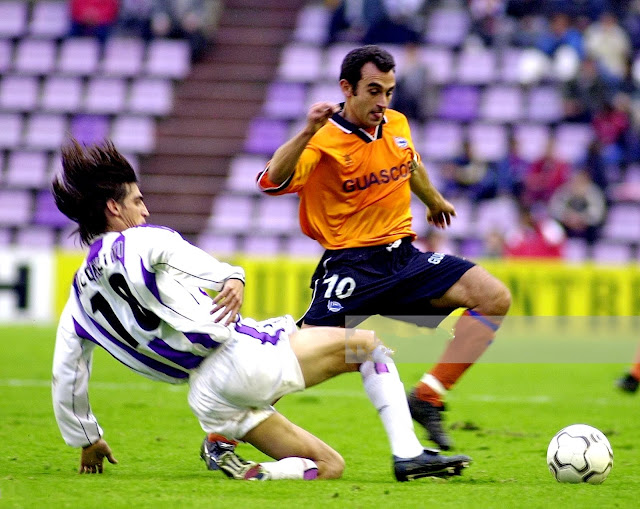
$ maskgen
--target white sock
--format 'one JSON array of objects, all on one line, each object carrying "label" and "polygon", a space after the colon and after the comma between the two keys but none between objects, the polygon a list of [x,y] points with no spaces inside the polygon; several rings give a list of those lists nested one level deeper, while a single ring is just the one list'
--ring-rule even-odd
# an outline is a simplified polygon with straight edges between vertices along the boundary
[{"label": "white sock", "polygon": [[273,462],[261,462],[260,464],[270,475],[271,480],[313,480],[317,478],[318,470],[316,463],[309,459],[297,457],[289,457]]},{"label": "white sock", "polygon": [[401,458],[410,458],[420,455],[424,449],[415,434],[403,384],[400,380],[396,366],[389,357],[380,355],[381,351],[372,357],[377,361],[385,360],[385,363],[369,361],[362,363],[359,369],[361,373],[365,390],[369,398],[378,412],[386,431],[391,446],[392,454]]}]

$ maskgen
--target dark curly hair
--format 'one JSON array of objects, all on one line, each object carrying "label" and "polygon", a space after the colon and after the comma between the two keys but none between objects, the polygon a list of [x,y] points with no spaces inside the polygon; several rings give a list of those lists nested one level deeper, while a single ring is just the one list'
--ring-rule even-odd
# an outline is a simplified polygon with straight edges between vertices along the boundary
[{"label": "dark curly hair", "polygon": [[126,197],[128,190],[127,184],[137,183],[137,177],[132,167],[123,155],[119,153],[111,141],[106,141],[101,145],[83,147],[73,138],[70,144],[62,148],[62,172],[54,177],[52,184],[52,192],[57,207],[66,216],[78,225],[77,231],[83,244],[87,245],[98,235],[106,231],[107,223],[105,212],[108,200],[112,199],[120,203]]},{"label": "dark curly hair", "polygon": [[370,62],[374,63],[379,70],[385,73],[395,69],[395,62],[393,56],[387,51],[376,45],[367,45],[355,49],[349,52],[345,57],[341,66],[340,80],[344,79],[348,81],[354,91],[357,89],[357,84],[362,77],[361,70],[365,64]]}]

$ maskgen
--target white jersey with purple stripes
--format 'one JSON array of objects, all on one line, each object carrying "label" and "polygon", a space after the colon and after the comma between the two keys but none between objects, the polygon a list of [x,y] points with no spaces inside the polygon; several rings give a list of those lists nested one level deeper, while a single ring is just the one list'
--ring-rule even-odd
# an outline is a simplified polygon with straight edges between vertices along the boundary
[{"label": "white jersey with purple stripes", "polygon": [[143,225],[120,232],[109,232],[98,237],[91,245],[86,259],[75,275],[69,298],[59,322],[54,359],[53,395],[55,414],[66,442],[76,447],[95,442],[103,434],[90,409],[88,399],[88,384],[93,348],[98,345],[104,348],[115,358],[135,371],[151,379],[173,383],[185,383],[193,369],[197,368],[206,356],[231,338],[235,327],[216,323],[210,313],[213,307],[212,300],[202,289],[220,291],[228,279],[244,279],[243,269],[219,261],[186,241],[175,231],[161,227]]}]

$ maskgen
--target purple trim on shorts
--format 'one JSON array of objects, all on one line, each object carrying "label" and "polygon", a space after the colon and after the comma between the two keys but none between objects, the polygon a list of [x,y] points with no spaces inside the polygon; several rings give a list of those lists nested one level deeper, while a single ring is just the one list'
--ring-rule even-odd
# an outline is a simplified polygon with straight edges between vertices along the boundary
[{"label": "purple trim on shorts", "polygon": [[279,329],[272,335],[265,332],[261,332],[254,328],[247,325],[236,323],[235,326],[235,330],[240,333],[248,335],[256,339],[260,340],[262,344],[269,343],[276,345],[280,339],[280,335],[285,329]]},{"label": "purple trim on shorts", "polygon": [[377,374],[385,373],[389,373],[389,370],[386,364],[384,363],[374,363],[374,367]]},{"label": "purple trim on shorts", "polygon": [[[168,376],[178,379],[187,379],[190,375],[186,372],[169,366],[138,352],[128,345],[118,340],[92,318],[88,317],[94,325],[104,337],[126,352],[137,360],[154,370],[162,373]],[[102,344],[78,324],[74,319],[74,324],[76,327],[76,332],[79,337],[89,340],[105,348]],[[117,360],[127,366],[125,362],[109,352]]]},{"label": "purple trim on shorts", "polygon": [[140,262],[143,278],[146,286],[149,290],[160,303],[164,304],[161,299],[157,285],[156,276],[154,272],[147,271],[147,270],[141,257]]},{"label": "purple trim on shorts", "polygon": [[87,265],[90,265],[97,257],[102,247],[103,243],[103,240],[104,239],[100,238],[91,244],[87,258]]},{"label": "purple trim on shorts", "polygon": [[161,339],[156,337],[147,344],[149,348],[159,355],[176,364],[186,369],[195,369],[204,359],[204,357],[188,352],[179,351],[174,349]]},{"label": "purple trim on shorts", "polygon": [[303,479],[306,480],[313,480],[317,479],[318,475],[318,469],[316,468],[313,468],[306,470],[303,475]]},{"label": "purple trim on shorts", "polygon": [[209,334],[201,333],[183,333],[187,338],[192,343],[200,344],[209,349],[213,349],[219,347],[222,343],[214,340]]},{"label": "purple trim on shorts", "polygon": [[493,330],[494,332],[499,329],[499,325],[492,322],[484,315],[471,309],[467,309],[465,313],[474,318]]}]

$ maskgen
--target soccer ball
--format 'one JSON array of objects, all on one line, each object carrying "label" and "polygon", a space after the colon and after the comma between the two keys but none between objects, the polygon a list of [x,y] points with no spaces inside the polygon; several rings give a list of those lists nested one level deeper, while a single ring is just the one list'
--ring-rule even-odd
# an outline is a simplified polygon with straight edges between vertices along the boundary
[{"label": "soccer ball", "polygon": [[577,483],[586,482],[592,484],[600,484],[608,477],[613,465],[613,454],[611,446],[605,435],[594,427],[584,424],[573,424],[562,429],[552,438],[547,451],[547,461],[550,472],[558,482],[569,483]]}]

